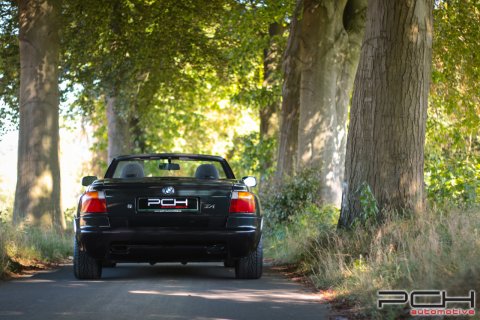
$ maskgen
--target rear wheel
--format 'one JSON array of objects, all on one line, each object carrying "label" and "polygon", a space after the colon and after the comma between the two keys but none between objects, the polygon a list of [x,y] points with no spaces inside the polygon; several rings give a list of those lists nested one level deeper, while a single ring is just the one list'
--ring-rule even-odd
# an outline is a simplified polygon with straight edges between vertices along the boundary
[{"label": "rear wheel", "polygon": [[256,249],[257,250],[252,251],[249,255],[236,261],[235,266],[235,274],[237,279],[257,279],[262,276],[263,266],[263,249],[262,238],[260,241]]},{"label": "rear wheel", "polygon": [[75,237],[74,242],[74,249],[73,266],[74,274],[77,279],[100,279],[102,271],[102,265],[101,261],[95,259],[89,256],[86,251],[82,251]]}]

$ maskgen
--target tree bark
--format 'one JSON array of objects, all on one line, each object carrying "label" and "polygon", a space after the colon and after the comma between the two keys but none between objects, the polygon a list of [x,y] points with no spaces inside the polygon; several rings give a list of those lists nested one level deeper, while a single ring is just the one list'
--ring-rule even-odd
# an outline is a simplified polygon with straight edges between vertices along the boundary
[{"label": "tree bark", "polygon": [[301,11],[303,7],[303,0],[297,0],[296,6],[290,26],[290,32],[283,58],[283,70],[284,80],[282,90],[282,100],[280,120],[280,128],[277,161],[277,168],[275,178],[280,183],[285,176],[293,176],[296,165],[296,159],[298,136],[299,98],[300,72],[299,49],[300,45],[301,23],[299,19],[301,15]]},{"label": "tree bark", "polygon": [[313,168],[318,170],[320,181],[319,202],[339,206],[341,201],[345,154],[347,113],[354,77],[358,63],[361,41],[363,35],[366,0],[335,0],[319,2],[315,0],[305,0],[301,25],[301,34],[300,59],[302,63],[300,85],[300,110],[298,140],[298,169]]},{"label": "tree bark", "polygon": [[131,153],[132,149],[130,130],[129,122],[124,115],[119,112],[117,104],[117,97],[113,95],[114,96],[107,96],[106,101],[107,122],[108,150],[108,162],[110,163],[114,157]]},{"label": "tree bark", "polygon": [[[140,120],[140,116],[138,113],[131,116],[129,121],[130,135],[131,147],[131,151],[136,152],[143,153],[147,153],[147,140],[145,136],[145,130]],[[138,107],[133,110],[138,112]]]},{"label": "tree bark", "polygon": [[26,222],[35,225],[65,228],[65,221],[60,203],[59,132],[59,117],[58,113],[59,103],[58,78],[59,48],[58,22],[59,18],[59,9],[55,0],[20,0],[19,5],[19,38],[21,73],[20,80],[19,109],[20,113],[17,180],[13,216],[13,220],[15,224]]},{"label": "tree bark", "polygon": [[[121,79],[124,78],[125,69],[116,64],[116,69],[109,74],[110,79],[105,80],[106,102],[107,124],[108,148],[108,160],[109,164],[116,156],[130,154],[132,150],[132,143],[128,108],[125,108],[125,102],[121,106],[122,97],[120,89],[123,83]],[[110,44],[110,48],[111,52],[117,54],[123,43],[121,20],[123,16],[122,11],[123,3],[119,1],[115,1],[111,3],[112,5],[112,14],[110,24],[110,28],[113,35],[113,40]]]},{"label": "tree bark", "polygon": [[381,213],[386,210],[392,210],[420,212],[424,209],[424,182],[423,171],[426,116],[431,68],[432,22],[433,0],[390,1],[386,0],[370,0],[367,15],[367,28],[355,83],[350,119],[350,129],[348,135],[346,165],[346,180],[339,226],[350,227],[362,211],[359,199],[359,191],[364,182],[369,185],[377,202]]},{"label": "tree bark", "polygon": [[[269,47],[264,49],[264,56],[263,63],[264,67],[263,86],[266,90],[271,90],[275,85],[275,75],[278,69],[279,65],[280,48],[277,45],[275,37],[282,35],[285,30],[283,26],[275,22],[269,25]],[[260,125],[260,144],[262,144],[269,140],[274,139],[278,136],[279,126],[279,121],[278,117],[279,109],[279,101],[273,99],[266,105],[261,107],[259,111]],[[267,171],[273,164],[275,160],[272,156],[267,156],[261,163],[261,175],[260,180],[263,181]]]}]

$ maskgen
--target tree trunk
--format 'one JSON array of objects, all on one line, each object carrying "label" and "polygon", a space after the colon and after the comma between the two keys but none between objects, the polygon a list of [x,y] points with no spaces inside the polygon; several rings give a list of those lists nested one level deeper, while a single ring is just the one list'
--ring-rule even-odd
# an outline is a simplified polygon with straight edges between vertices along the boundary
[{"label": "tree trunk", "polygon": [[[90,158],[91,160],[87,163],[84,171],[91,175],[99,177],[103,176],[105,172],[105,167],[107,163],[108,159],[108,150],[105,148],[97,147],[101,144],[103,144],[103,137],[96,134],[90,134],[93,132],[98,132],[101,126],[105,121],[106,113],[93,118],[82,118],[82,135],[87,139],[87,145],[93,146],[90,153]],[[87,127],[86,125],[87,121],[89,123]]]},{"label": "tree trunk", "polygon": [[285,176],[293,176],[296,164],[296,160],[298,133],[299,99],[300,70],[299,51],[300,44],[301,24],[299,19],[303,5],[303,0],[297,0],[295,11],[290,26],[290,32],[283,58],[283,71],[284,79],[282,91],[282,100],[280,122],[280,127],[277,162],[277,168],[275,178],[280,183]]},{"label": "tree trunk", "polygon": [[[120,104],[126,101],[122,100],[121,90],[121,86],[124,85],[122,80],[125,76],[125,70],[122,66],[117,64],[111,74],[108,75],[110,79],[105,80],[104,87],[107,93],[106,98],[107,127],[108,145],[108,164],[112,161],[114,157],[131,153],[133,148],[130,129],[129,112],[129,108],[125,107],[126,103]],[[110,49],[112,54],[117,55],[123,44],[124,46],[122,27],[121,21],[123,16],[123,4],[119,1],[115,1],[111,3],[112,7],[112,14],[110,22],[110,28],[113,35],[113,40],[110,44]]]},{"label": "tree trunk", "polygon": [[298,138],[298,168],[315,168],[318,172],[321,183],[319,193],[320,202],[340,206],[342,191],[341,183],[343,179],[346,141],[346,123],[351,92],[359,56],[364,23],[364,13],[366,6],[366,1],[356,0],[335,0],[319,2],[314,0],[305,0],[301,30],[300,58],[302,65],[300,84],[300,112]]},{"label": "tree trunk", "polygon": [[354,90],[350,119],[350,129],[348,134],[346,168],[346,180],[339,226],[350,227],[362,211],[359,196],[360,187],[367,183],[375,196],[380,213],[384,210],[404,210],[418,212],[424,210],[424,185],[423,174],[425,131],[427,104],[431,72],[432,20],[433,0],[392,1],[382,0],[370,0],[367,16],[367,28]]},{"label": "tree trunk", "polygon": [[129,121],[119,112],[117,104],[117,97],[113,96],[107,96],[106,100],[107,124],[108,148],[108,162],[110,163],[114,157],[121,155],[125,155],[131,153],[132,149]]},{"label": "tree trunk", "polygon": [[65,228],[65,221],[60,204],[59,133],[59,117],[58,112],[59,102],[58,79],[59,47],[58,23],[59,11],[55,1],[47,0],[20,0],[19,5],[19,38],[21,71],[20,78],[20,115],[17,178],[13,216],[14,224],[25,222],[46,227],[52,226]]},{"label": "tree trunk", "polygon": [[[280,49],[277,44],[275,37],[282,35],[285,30],[280,24],[275,22],[269,25],[269,46],[264,51],[264,57],[263,62],[264,66],[263,87],[268,90],[272,90],[275,85],[275,74],[278,70],[279,62]],[[260,124],[260,144],[262,145],[268,141],[277,137],[279,128],[278,111],[279,113],[279,101],[273,99],[266,105],[261,107],[259,112]],[[261,163],[261,175],[260,180],[264,181],[267,170],[272,167],[275,160],[273,155],[266,155],[266,157]]]},{"label": "tree trunk", "polygon": [[[131,116],[129,122],[130,133],[131,149],[132,152],[147,153],[147,140],[145,136],[145,130],[141,123],[139,114],[138,113]],[[138,110],[138,107],[133,111]]]}]

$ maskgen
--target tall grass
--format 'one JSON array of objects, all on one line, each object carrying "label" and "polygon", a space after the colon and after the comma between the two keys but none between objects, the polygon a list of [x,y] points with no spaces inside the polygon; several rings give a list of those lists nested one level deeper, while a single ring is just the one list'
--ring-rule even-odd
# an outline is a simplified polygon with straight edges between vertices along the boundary
[{"label": "tall grass", "polygon": [[[463,212],[458,209],[428,211],[420,215],[407,218],[389,214],[381,226],[362,226],[350,231],[338,230],[333,226],[326,227],[319,223],[311,222],[308,227],[298,228],[303,232],[289,232],[283,237],[274,236],[276,231],[270,232],[267,253],[282,262],[296,263],[303,272],[307,274],[319,288],[332,289],[341,297],[349,299],[370,318],[385,319],[398,317],[403,312],[401,307],[380,310],[376,308],[377,291],[383,289],[430,289],[447,290],[449,295],[467,295],[470,289],[477,290],[477,301],[480,290],[480,208],[476,207]],[[293,230],[299,227],[297,220],[293,220],[288,226],[279,228]],[[280,247],[285,251],[281,252],[275,249]]]},{"label": "tall grass", "polygon": [[72,254],[72,235],[71,231],[63,232],[59,232],[53,229],[42,229],[27,226],[21,227],[13,227],[10,223],[0,222],[0,278],[5,276],[12,271],[17,271],[20,266],[34,266],[40,263],[55,263],[61,261]]},{"label": "tall grass", "polygon": [[7,238],[5,232],[4,232],[2,227],[0,227],[0,273],[0,277],[2,277],[8,267],[9,259],[7,254],[6,249]]}]

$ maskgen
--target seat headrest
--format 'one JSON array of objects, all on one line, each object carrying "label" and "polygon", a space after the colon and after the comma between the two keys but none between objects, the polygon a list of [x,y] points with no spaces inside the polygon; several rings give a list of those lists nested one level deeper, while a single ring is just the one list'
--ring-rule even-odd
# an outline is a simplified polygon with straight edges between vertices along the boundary
[{"label": "seat headrest", "polygon": [[144,177],[144,173],[143,169],[141,165],[137,163],[129,163],[123,167],[120,178],[142,178]]},{"label": "seat headrest", "polygon": [[199,166],[198,166],[195,173],[195,178],[202,179],[219,179],[219,173],[215,166],[211,164],[203,164]]}]

